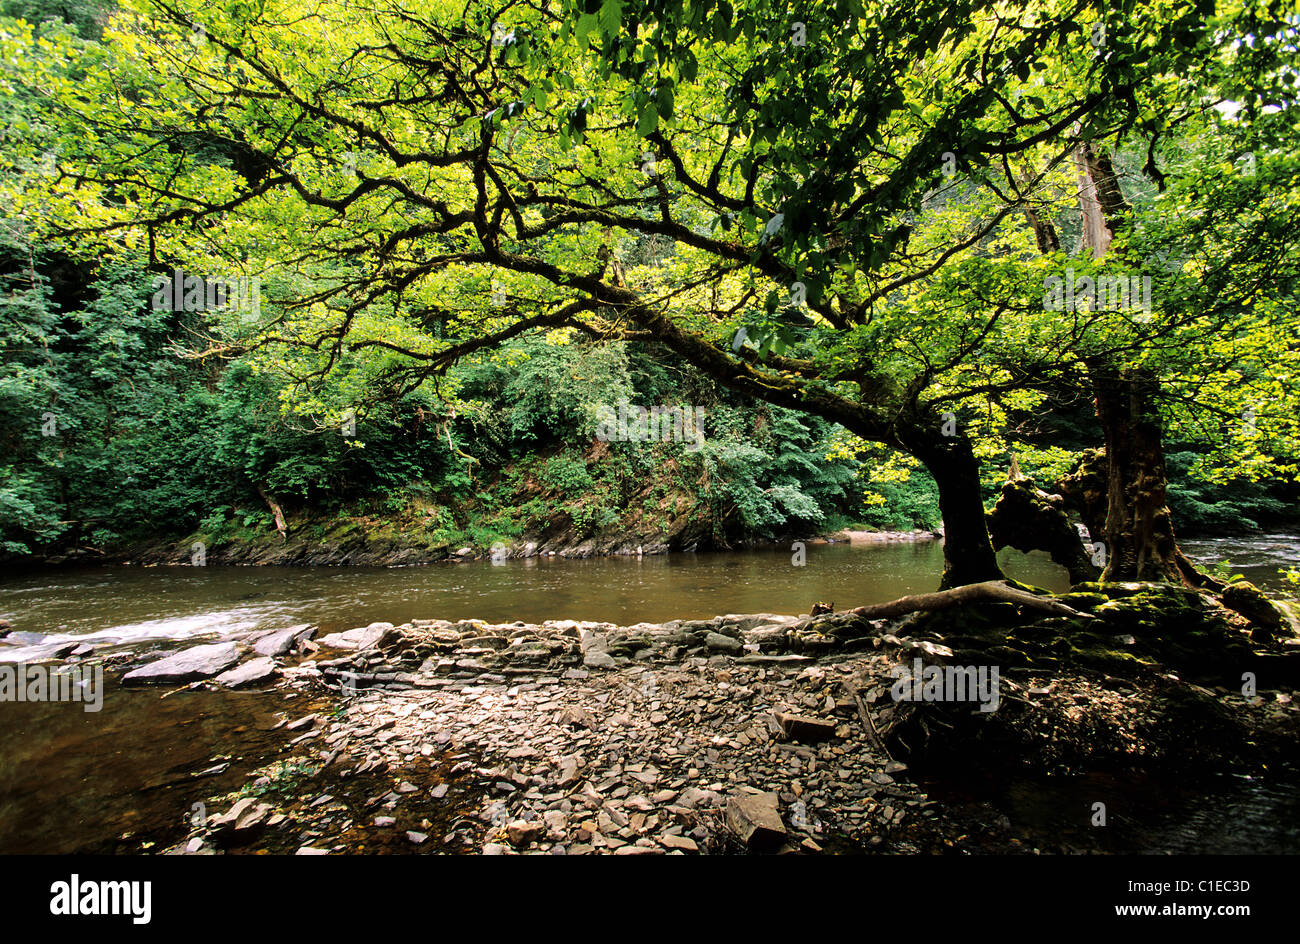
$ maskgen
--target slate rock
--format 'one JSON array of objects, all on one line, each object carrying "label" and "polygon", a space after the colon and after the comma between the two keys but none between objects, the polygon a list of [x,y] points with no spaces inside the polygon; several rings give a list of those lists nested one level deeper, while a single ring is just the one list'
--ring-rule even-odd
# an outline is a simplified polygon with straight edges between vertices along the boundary
[{"label": "slate rock", "polygon": [[834,721],[788,713],[779,713],[777,719],[786,737],[794,741],[813,743],[831,739],[835,736],[836,725]]},{"label": "slate rock", "polygon": [[771,850],[785,843],[787,832],[778,810],[778,795],[772,791],[758,794],[736,795],[729,798],[726,811],[727,827],[752,851]]},{"label": "slate rock", "polygon": [[140,667],[126,674],[122,680],[124,684],[175,684],[210,678],[230,668],[239,661],[240,653],[238,646],[232,641],[191,647]]},{"label": "slate rock", "polygon": [[215,682],[226,687],[233,688],[264,684],[272,680],[279,673],[273,658],[263,656],[244,663],[217,676]]},{"label": "slate rock", "polygon": [[546,824],[539,822],[528,822],[520,820],[510,823],[506,828],[507,837],[512,845],[517,848],[524,847],[545,837],[547,830]]},{"label": "slate rock", "polygon": [[266,656],[279,656],[287,654],[298,645],[300,641],[311,637],[315,632],[315,627],[309,624],[301,624],[284,629],[258,635],[253,643],[252,649],[259,655]]},{"label": "slate rock", "polygon": [[735,638],[714,632],[707,632],[705,638],[705,645],[710,651],[738,654],[742,651],[742,643]]},{"label": "slate rock", "polygon": [[320,644],[332,648],[350,650],[365,650],[375,645],[386,632],[395,629],[393,623],[377,622],[364,627],[327,635],[319,640]]}]

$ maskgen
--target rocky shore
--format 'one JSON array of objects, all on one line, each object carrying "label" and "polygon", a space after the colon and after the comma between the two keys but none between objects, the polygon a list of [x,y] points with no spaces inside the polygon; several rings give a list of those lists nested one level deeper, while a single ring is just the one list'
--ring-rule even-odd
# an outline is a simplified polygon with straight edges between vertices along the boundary
[{"label": "rocky shore", "polygon": [[[1002,823],[957,823],[910,778],[910,766],[940,757],[1047,772],[1164,767],[1256,769],[1297,752],[1300,640],[1285,626],[1264,627],[1203,594],[1156,585],[1085,586],[1056,598],[1078,614],[1048,617],[1003,602],[878,622],[844,612],[800,617],[754,614],[628,626],[563,620],[538,624],[420,620],[398,626],[380,623],[312,640],[311,626],[226,643],[248,658],[232,668],[228,652],[210,653],[210,679],[243,685],[273,685],[332,707],[283,719],[285,746],[237,793],[205,798],[205,814],[171,853],[262,851],[312,854],[365,851],[512,854],[678,854],[756,852],[1018,850]],[[909,671],[978,666],[999,669],[996,705],[960,698],[929,698],[905,682]],[[1254,673],[1259,690],[1243,690],[1242,672]]]},{"label": "rocky shore", "polygon": [[[40,562],[47,565],[106,563],[149,566],[193,564],[196,546],[202,545],[204,566],[358,566],[399,567],[484,560],[543,557],[584,558],[607,556],[651,556],[669,553],[726,549],[712,541],[708,535],[683,526],[665,533],[644,534],[622,531],[593,537],[577,538],[565,531],[549,535],[529,536],[491,546],[438,543],[416,533],[404,534],[385,527],[372,529],[345,520],[318,527],[294,526],[284,538],[272,531],[237,537],[213,537],[198,533],[179,540],[148,540],[107,552],[64,551],[47,555]],[[939,540],[941,531],[881,531],[847,530],[821,535],[739,541],[737,547],[788,545],[795,541],[813,545],[836,543],[871,544],[909,543]]]}]

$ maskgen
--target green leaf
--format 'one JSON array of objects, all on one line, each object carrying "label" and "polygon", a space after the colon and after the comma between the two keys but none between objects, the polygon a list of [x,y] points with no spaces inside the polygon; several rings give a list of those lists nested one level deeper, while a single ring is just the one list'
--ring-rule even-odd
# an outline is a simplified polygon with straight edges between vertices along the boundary
[{"label": "green leaf", "polygon": [[655,106],[660,116],[665,119],[672,118],[674,107],[674,89],[672,83],[664,83],[657,88],[655,96]]},{"label": "green leaf", "polygon": [[623,0],[604,0],[597,16],[601,32],[606,36],[612,36],[618,33],[622,24]]},{"label": "green leaf", "polygon": [[597,14],[591,13],[585,13],[579,19],[575,31],[575,39],[580,47],[585,46],[592,31],[598,28],[599,24]]},{"label": "green leaf", "polygon": [[641,114],[637,123],[637,132],[640,136],[645,137],[653,133],[658,127],[660,117],[659,113],[656,109],[653,102],[648,102],[645,106]]}]

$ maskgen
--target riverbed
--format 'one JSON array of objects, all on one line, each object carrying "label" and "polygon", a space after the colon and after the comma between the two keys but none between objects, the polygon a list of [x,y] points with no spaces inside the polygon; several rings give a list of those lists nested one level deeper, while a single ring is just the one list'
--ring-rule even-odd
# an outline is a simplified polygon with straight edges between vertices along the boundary
[{"label": "riverbed", "polygon": [[[878,545],[808,545],[805,565],[796,567],[789,549],[576,560],[555,558],[441,564],[418,568],[88,567],[18,573],[0,581],[0,615],[15,625],[10,644],[73,640],[143,651],[251,630],[311,622],[327,633],[382,621],[479,618],[497,622],[583,619],[630,623],[752,612],[805,614],[816,601],[848,607],[935,589],[943,552],[937,541]],[[281,693],[190,692],[162,700],[159,692],[112,689],[101,713],[86,713],[76,704],[0,704],[0,852],[124,851],[180,831],[196,799],[237,783],[290,735],[276,725],[307,710]],[[1265,589],[1283,586],[1277,571],[1300,558],[1300,537],[1270,535],[1247,540],[1225,539],[1184,544],[1185,550],[1204,566],[1225,560]],[[1065,573],[1042,554],[1000,554],[1009,576],[1053,590],[1066,589]],[[1263,851],[1279,851],[1296,837],[1291,833],[1259,840]],[[1000,809],[1018,809],[1006,798],[987,797]],[[1044,828],[1020,804],[1034,830]],[[1224,802],[1242,803],[1237,793]]]}]

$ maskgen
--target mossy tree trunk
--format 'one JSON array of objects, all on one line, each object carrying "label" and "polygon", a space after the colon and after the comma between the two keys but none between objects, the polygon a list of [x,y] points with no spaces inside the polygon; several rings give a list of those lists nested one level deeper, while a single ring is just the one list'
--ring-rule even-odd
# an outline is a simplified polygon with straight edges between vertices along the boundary
[{"label": "mossy tree trunk", "polygon": [[988,518],[990,536],[995,549],[1009,546],[1022,551],[1042,550],[1050,554],[1054,562],[1066,568],[1072,583],[1096,580],[1100,573],[1085,550],[1079,534],[1066,512],[1066,501],[1062,496],[1047,493],[1037,488],[1032,480],[1022,475],[1013,456],[1012,467],[998,500]]},{"label": "mossy tree trunk", "polygon": [[[1102,533],[1107,555],[1103,581],[1136,580],[1180,582],[1193,586],[1214,585],[1218,582],[1199,572],[1178,548],[1167,503],[1167,476],[1162,443],[1162,423],[1157,404],[1161,384],[1154,374],[1141,368],[1117,366],[1111,359],[1093,357],[1085,360],[1104,437],[1107,462],[1107,507]],[[1131,211],[1108,155],[1085,141],[1076,149],[1075,158],[1080,185],[1079,198],[1084,227],[1084,243],[1097,259],[1103,257]]]},{"label": "mossy tree trunk", "polygon": [[1107,554],[1102,580],[1181,581],[1176,542],[1167,501],[1167,478],[1161,438],[1161,424],[1154,398],[1158,385],[1154,378],[1142,370],[1116,370],[1108,364],[1090,364],[1090,374],[1095,392],[1097,413],[1104,433],[1107,459],[1107,512],[1101,533]]}]

